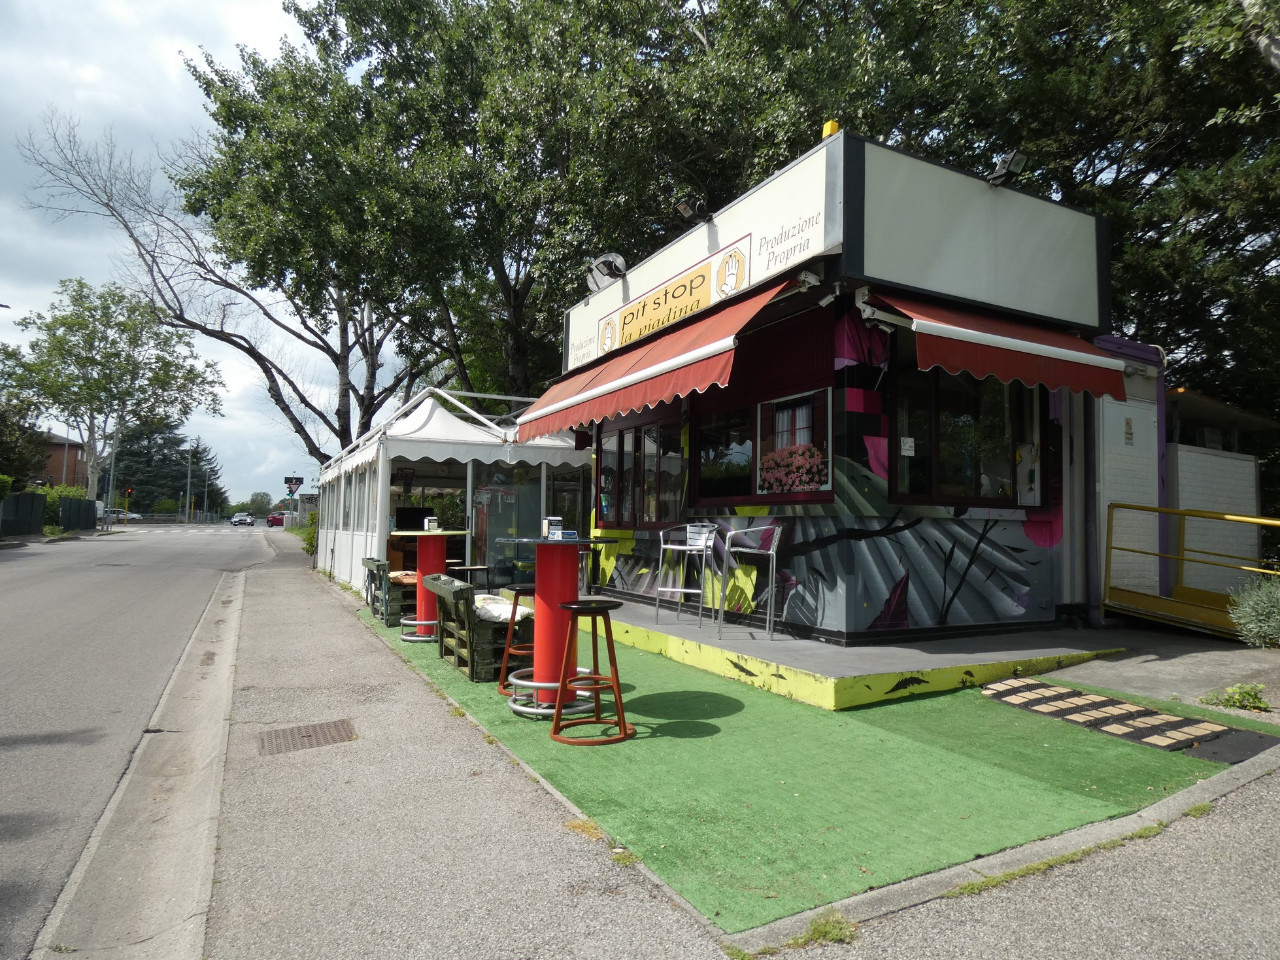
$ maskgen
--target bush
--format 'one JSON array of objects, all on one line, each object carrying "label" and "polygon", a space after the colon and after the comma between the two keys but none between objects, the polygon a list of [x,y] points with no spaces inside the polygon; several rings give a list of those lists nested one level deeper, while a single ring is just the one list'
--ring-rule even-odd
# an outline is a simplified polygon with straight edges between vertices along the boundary
[{"label": "bush", "polygon": [[316,555],[318,544],[318,525],[319,515],[317,511],[311,511],[308,516],[308,520],[306,528],[302,536],[302,548],[306,554],[313,557]]},{"label": "bush", "polygon": [[8,496],[12,489],[13,483],[13,478],[5,475],[0,475],[0,500],[4,499]]},{"label": "bush", "polygon": [[42,488],[46,498],[45,505],[45,526],[61,530],[60,498],[65,497],[73,499],[87,499],[87,490],[82,487],[63,485]]},{"label": "bush", "polygon": [[1228,612],[1243,641],[1255,647],[1280,647],[1280,576],[1266,575],[1250,581],[1233,594],[1228,606]]},{"label": "bush", "polygon": [[1222,706],[1236,709],[1269,712],[1270,706],[1261,695],[1265,685],[1260,684],[1239,684],[1228,687],[1223,693],[1213,692],[1200,698],[1200,702],[1210,705]]}]

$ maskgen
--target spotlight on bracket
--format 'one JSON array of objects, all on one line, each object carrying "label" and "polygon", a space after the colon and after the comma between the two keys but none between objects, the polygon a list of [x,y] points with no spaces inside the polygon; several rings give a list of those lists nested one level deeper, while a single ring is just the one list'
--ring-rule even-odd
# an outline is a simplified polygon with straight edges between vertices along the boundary
[{"label": "spotlight on bracket", "polygon": [[796,282],[799,292],[803,293],[822,283],[822,278],[818,275],[810,271],[803,270],[798,273],[796,278]]},{"label": "spotlight on bracket", "polygon": [[676,209],[683,218],[691,222],[701,223],[711,221],[711,214],[707,211],[705,202],[701,199],[687,194],[676,202]]},{"label": "spotlight on bracket", "polygon": [[624,260],[620,255],[613,253],[607,253],[592,262],[588,269],[587,281],[589,289],[593,292],[598,292],[624,276],[626,272],[626,265]]},{"label": "spotlight on bracket", "polygon": [[1001,155],[998,159],[996,168],[987,178],[987,182],[993,187],[1002,185],[1006,180],[1015,178],[1022,173],[1029,157],[1019,151],[1013,150]]}]

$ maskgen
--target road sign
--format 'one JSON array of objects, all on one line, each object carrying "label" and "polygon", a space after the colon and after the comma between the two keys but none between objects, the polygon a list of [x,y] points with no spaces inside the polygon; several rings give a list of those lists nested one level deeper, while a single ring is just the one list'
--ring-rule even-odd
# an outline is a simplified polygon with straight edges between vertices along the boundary
[{"label": "road sign", "polygon": [[303,478],[299,477],[285,477],[285,483],[288,489],[290,496],[294,495],[303,483]]}]

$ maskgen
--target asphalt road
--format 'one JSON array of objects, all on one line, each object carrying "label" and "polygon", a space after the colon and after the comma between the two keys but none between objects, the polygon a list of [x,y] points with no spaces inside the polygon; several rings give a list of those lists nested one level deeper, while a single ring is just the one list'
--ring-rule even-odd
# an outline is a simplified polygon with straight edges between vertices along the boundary
[{"label": "asphalt road", "polygon": [[179,658],[223,574],[264,562],[272,555],[261,528],[170,528],[142,526],[107,536],[57,543],[34,542],[0,552],[0,764],[0,958],[18,960],[28,953],[138,745]]}]

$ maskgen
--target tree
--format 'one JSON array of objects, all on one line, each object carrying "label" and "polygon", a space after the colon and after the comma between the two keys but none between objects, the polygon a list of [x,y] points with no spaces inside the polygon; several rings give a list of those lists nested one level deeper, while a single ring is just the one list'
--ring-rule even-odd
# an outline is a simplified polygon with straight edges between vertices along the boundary
[{"label": "tree", "polygon": [[252,513],[256,517],[264,517],[272,511],[273,499],[270,493],[260,491],[252,494],[248,502],[248,512]]},{"label": "tree", "polygon": [[189,334],[164,325],[150,303],[111,283],[96,289],[79,279],[60,282],[60,298],[51,307],[49,317],[36,313],[17,321],[19,328],[36,334],[24,351],[18,350],[6,354],[7,378],[36,410],[75,429],[84,447],[90,499],[96,499],[100,472],[112,444],[133,424],[166,420],[182,421],[198,407],[216,415],[221,410],[217,389],[223,385],[214,365],[196,357]]},{"label": "tree", "polygon": [[178,432],[179,424],[170,420],[157,423],[140,423],[122,431],[115,461],[116,489],[133,487],[130,506],[142,513],[163,512],[157,505],[165,501],[184,501],[189,477],[196,510],[203,512],[219,511],[229,498],[220,484],[221,470],[217,457],[200,439],[192,441]]},{"label": "tree", "polygon": [[47,435],[37,428],[34,408],[15,391],[9,380],[16,368],[20,353],[14,348],[0,344],[0,476],[13,477],[15,491],[22,491],[28,478],[41,475],[47,460]]},{"label": "tree", "polygon": [[[279,223],[272,210],[280,198],[268,190],[255,213],[270,244],[290,238],[295,272],[308,272],[296,264],[312,264],[309,274],[300,281],[278,262],[235,247],[233,231],[219,238],[210,233],[211,218],[187,212],[184,198],[165,185],[156,164],[141,163],[119,149],[109,131],[98,144],[81,139],[77,122],[50,111],[42,134],[29,133],[18,145],[20,155],[42,173],[30,202],[59,216],[83,215],[104,218],[120,229],[134,255],[134,284],[168,325],[215,340],[240,352],[260,373],[268,396],[310,455],[322,463],[368,428],[377,412],[402,389],[410,390],[420,378],[437,374],[435,359],[422,358],[413,366],[387,362],[386,345],[402,320],[385,304],[364,301],[362,290],[343,287],[350,264],[332,264],[326,259],[335,252],[305,233],[307,226],[337,235],[354,231],[330,196],[312,196],[310,207],[300,200],[285,206],[285,212],[298,215],[291,225]],[[161,163],[164,174],[178,180],[205,161],[208,144],[194,143],[184,146],[185,154]],[[353,247],[366,240],[366,254],[400,246],[366,236],[352,240]],[[334,267],[330,294],[320,297],[317,278],[327,265]],[[276,186],[292,184],[293,170],[284,170]],[[330,380],[316,376],[316,369],[330,371]],[[448,373],[438,373],[432,383],[447,379]],[[324,184],[324,171],[312,183]],[[195,210],[205,201],[194,198]]]},{"label": "tree", "polygon": [[[670,202],[682,192],[697,192],[714,210],[814,144],[821,120],[978,173],[999,153],[1018,147],[1033,157],[1022,188],[1108,216],[1112,224],[1114,315],[1120,332],[1164,346],[1178,381],[1236,402],[1280,412],[1280,386],[1270,372],[1280,254],[1273,216],[1280,190],[1280,78],[1265,54],[1278,31],[1274,6],[1248,0],[1130,0],[869,0],[810,0],[800,3],[561,0],[320,0],[289,3],[311,46],[269,61],[246,53],[237,69],[192,64],[218,131],[172,169],[188,213],[152,193],[144,170],[81,144],[64,124],[24,151],[45,172],[50,204],[112,216],[125,228],[170,319],[245,349],[264,372],[272,397],[319,460],[326,431],[345,445],[394,390],[415,382],[384,356],[392,343],[407,368],[466,389],[530,395],[558,371],[562,312],[582,295],[584,264],[607,249],[641,260],[684,229]],[[231,297],[334,370],[334,417],[245,331]]]}]

